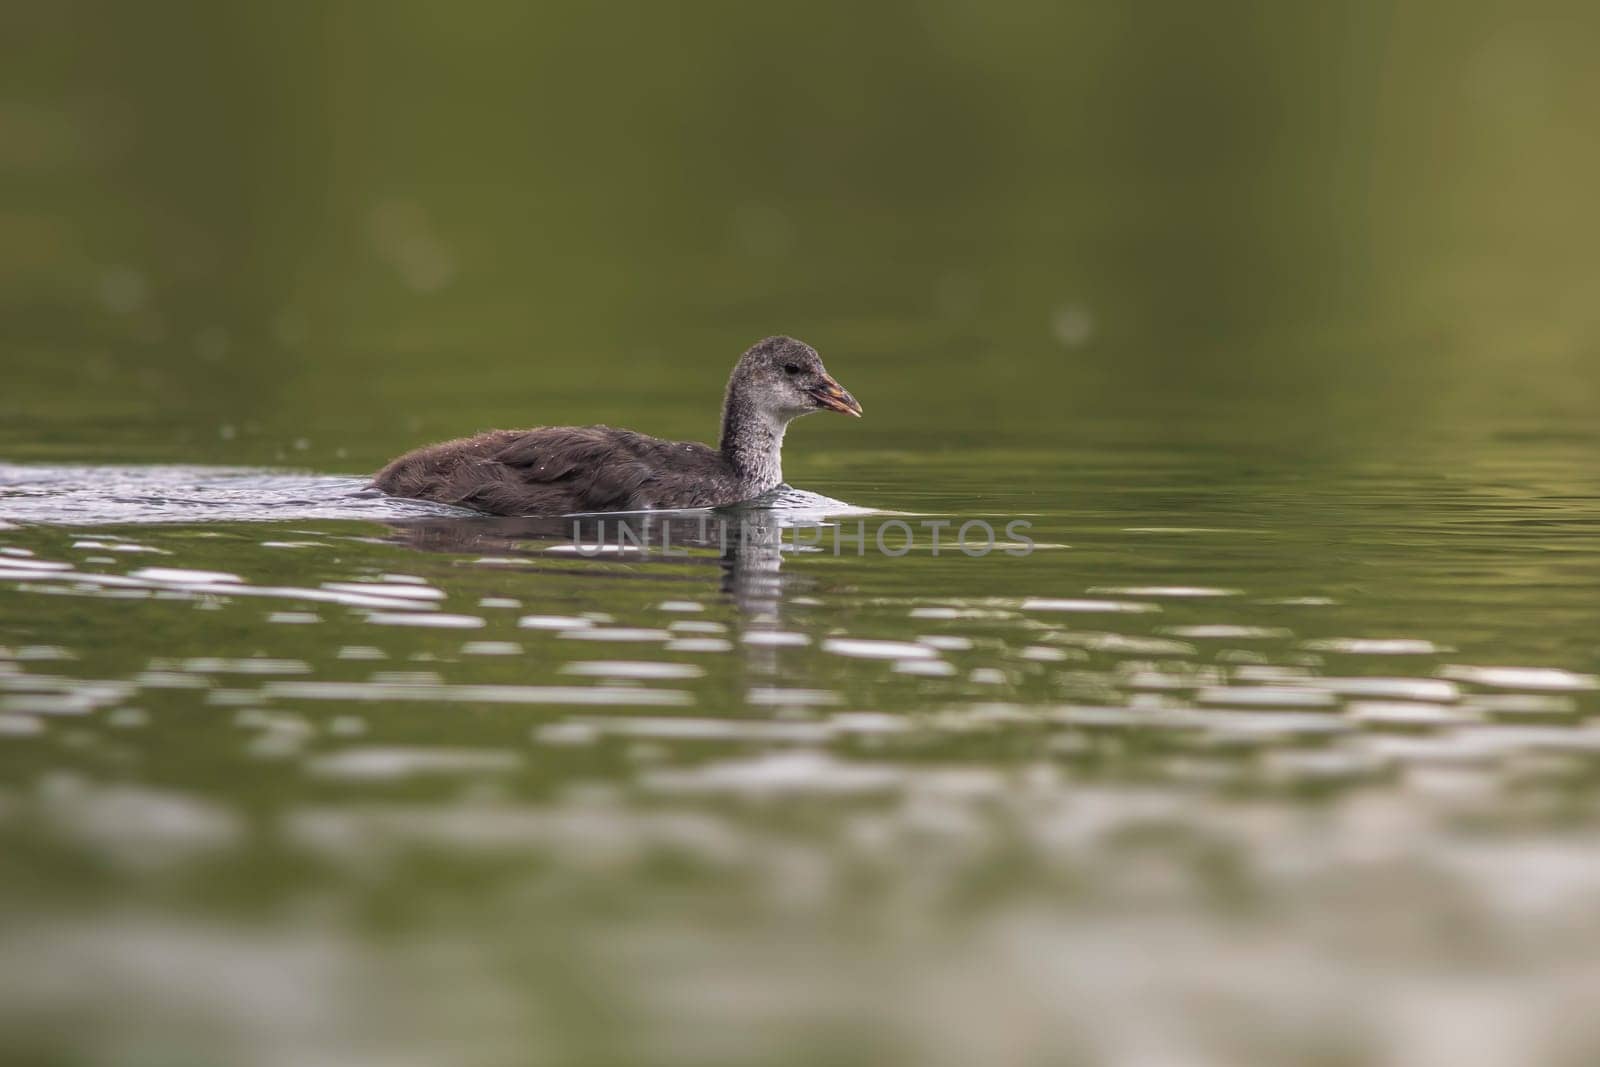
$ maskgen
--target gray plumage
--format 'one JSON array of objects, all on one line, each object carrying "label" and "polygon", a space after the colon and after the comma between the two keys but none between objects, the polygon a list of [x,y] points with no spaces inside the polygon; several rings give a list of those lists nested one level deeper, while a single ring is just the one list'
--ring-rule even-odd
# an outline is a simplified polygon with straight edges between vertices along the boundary
[{"label": "gray plumage", "polygon": [[721,435],[717,449],[699,443],[666,441],[628,430],[599,426],[497,430],[414,450],[392,461],[375,476],[373,485],[389,495],[464,506],[497,515],[558,515],[585,512],[693,508],[733,503],[760,495],[783,482],[781,450],[788,422],[818,409],[860,415],[860,405],[828,374],[815,350],[794,338],[778,336],[761,341],[741,356],[730,377],[724,399]]}]

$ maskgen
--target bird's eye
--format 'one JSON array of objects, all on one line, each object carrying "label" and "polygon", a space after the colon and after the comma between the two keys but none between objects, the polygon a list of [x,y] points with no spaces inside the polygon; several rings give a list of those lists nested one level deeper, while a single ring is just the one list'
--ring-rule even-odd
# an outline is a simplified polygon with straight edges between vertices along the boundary
[{"label": "bird's eye", "polygon": [[796,364],[792,363],[784,364],[784,372],[789,375],[795,375],[799,373],[801,368]]}]

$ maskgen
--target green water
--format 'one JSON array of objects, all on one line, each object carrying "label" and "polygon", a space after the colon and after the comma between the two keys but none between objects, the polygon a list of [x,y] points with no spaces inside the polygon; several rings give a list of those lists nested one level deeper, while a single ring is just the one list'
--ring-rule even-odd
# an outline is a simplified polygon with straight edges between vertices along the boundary
[{"label": "green water", "polygon": [[[3,15],[0,170],[0,1059],[21,1064],[1418,1064],[1589,1063],[1600,1054],[1590,1003],[1600,951],[1600,320],[1592,13],[1580,4],[1515,15],[1488,5],[891,5],[752,12],[741,6],[57,5]],[[909,553],[802,551],[695,544],[693,517],[671,523],[689,553],[582,557],[552,525],[455,516],[358,495],[361,477],[404,448],[493,426],[600,422],[708,440],[727,367],[750,341],[779,331],[813,342],[867,417],[805,419],[789,433],[785,472],[848,532],[898,517],[918,535]],[[923,522],[1028,522],[1029,554],[931,552]],[[769,530],[815,516],[791,506],[731,513]]]}]

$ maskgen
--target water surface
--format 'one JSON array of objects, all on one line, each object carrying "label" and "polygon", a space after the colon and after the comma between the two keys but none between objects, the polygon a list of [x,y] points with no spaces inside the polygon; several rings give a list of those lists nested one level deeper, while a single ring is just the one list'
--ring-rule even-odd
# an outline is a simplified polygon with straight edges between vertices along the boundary
[{"label": "water surface", "polygon": [[[1594,950],[1597,616],[1599,494],[1555,480],[1566,446],[1520,445],[1518,464],[1447,476],[1400,462],[1349,467],[1311,487],[1291,464],[1250,466],[1198,449],[1080,456],[1070,469],[1017,454],[904,461],[829,492],[916,507],[906,520],[1027,517],[1037,547],[1027,556],[865,550],[696,544],[693,517],[674,517],[684,551],[580,556],[560,523],[466,516],[358,495],[360,479],[197,468],[9,468],[0,539],[0,760],[7,911],[5,1017],[13,1045],[122,1063],[131,1049],[289,1063],[312,1053],[351,1063],[446,1055],[497,1063],[533,1052],[566,1062],[871,1062],[1080,1055],[1095,1063],[1203,1047],[1232,1062],[1336,1055],[1363,1062],[1455,1040],[1436,1014],[1489,994],[1503,1018],[1474,1041],[1586,1043],[1587,1030],[1531,973],[1588,973]],[[94,1042],[53,1024],[62,1012],[96,1019]],[[1007,486],[979,472],[1003,463]]]}]

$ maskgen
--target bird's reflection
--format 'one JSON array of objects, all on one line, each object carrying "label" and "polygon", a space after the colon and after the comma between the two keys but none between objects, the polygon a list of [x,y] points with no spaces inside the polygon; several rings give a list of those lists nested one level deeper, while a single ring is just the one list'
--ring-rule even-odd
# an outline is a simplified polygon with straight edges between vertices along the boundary
[{"label": "bird's reflection", "polygon": [[[792,517],[770,507],[742,506],[686,512],[626,513],[568,517],[443,517],[391,523],[392,540],[423,551],[525,560],[533,571],[549,566],[570,574],[572,566],[592,563],[596,581],[636,574],[641,567],[655,574],[717,567],[720,587],[749,623],[776,622],[785,595],[799,578],[781,573],[787,531],[796,525]],[[630,563],[629,572],[618,572],[617,561]]]},{"label": "bird's reflection", "polygon": [[576,566],[597,581],[631,581],[643,576],[693,581],[715,569],[718,587],[739,614],[739,659],[750,678],[772,679],[780,675],[780,650],[785,641],[750,637],[754,632],[784,630],[784,610],[817,582],[811,575],[783,571],[784,554],[823,543],[824,531],[836,525],[831,517],[869,514],[868,510],[784,485],[756,500],[723,508],[577,516],[508,518],[484,516],[440,517],[391,522],[393,540],[423,551],[519,560],[519,573],[548,571],[571,575]]}]

